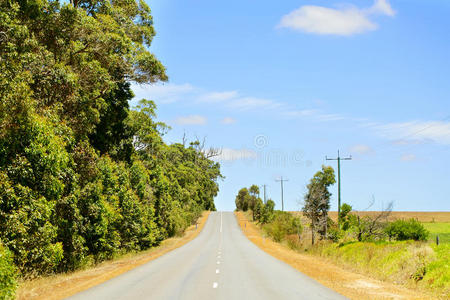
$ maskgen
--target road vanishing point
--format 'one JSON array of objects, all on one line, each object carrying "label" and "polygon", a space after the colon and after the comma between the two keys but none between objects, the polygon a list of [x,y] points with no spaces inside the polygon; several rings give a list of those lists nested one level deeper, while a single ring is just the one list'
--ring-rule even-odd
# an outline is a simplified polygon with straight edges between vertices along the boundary
[{"label": "road vanishing point", "polygon": [[347,299],[341,295],[264,252],[246,238],[240,229],[233,212],[212,212],[209,217],[201,233],[192,241],[148,263],[73,296],[68,299],[96,299],[188,299],[197,300],[230,299],[251,300],[274,299],[278,300],[285,299]]}]

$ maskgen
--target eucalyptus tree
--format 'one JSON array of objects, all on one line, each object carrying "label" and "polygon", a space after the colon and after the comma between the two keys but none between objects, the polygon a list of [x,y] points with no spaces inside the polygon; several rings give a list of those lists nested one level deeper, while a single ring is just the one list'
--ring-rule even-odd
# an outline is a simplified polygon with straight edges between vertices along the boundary
[{"label": "eucalyptus tree", "polygon": [[322,170],[317,172],[310,181],[310,182],[307,186],[307,191],[304,198],[303,214],[311,220],[312,244],[315,244],[315,232],[318,231],[322,237],[326,237],[327,231],[328,215],[328,211],[330,208],[330,200],[331,194],[327,188],[336,182],[333,168],[329,166],[322,166]]}]

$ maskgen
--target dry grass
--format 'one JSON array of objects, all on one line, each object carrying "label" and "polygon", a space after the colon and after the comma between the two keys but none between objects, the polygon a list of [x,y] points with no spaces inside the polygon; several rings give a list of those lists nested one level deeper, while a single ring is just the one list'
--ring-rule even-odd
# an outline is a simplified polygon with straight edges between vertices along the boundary
[{"label": "dry grass", "polygon": [[264,237],[260,228],[253,223],[241,212],[237,212],[236,216],[242,230],[247,237],[262,250],[292,266],[301,272],[313,278],[326,286],[351,299],[433,299],[433,297],[418,290],[411,290],[385,282],[373,279],[366,276],[343,269],[335,265],[330,261],[320,257],[299,253],[290,249],[286,246],[282,245]]},{"label": "dry grass", "polygon": [[21,283],[17,292],[17,299],[63,299],[99,284],[159,257],[175,249],[180,247],[193,239],[200,233],[204,226],[209,215],[209,212],[204,212],[198,221],[197,230],[195,225],[188,228],[183,236],[179,237],[170,238],[162,242],[160,246],[148,250],[137,254],[129,254],[112,261],[107,261],[89,269],[66,274],[59,274],[54,276],[41,278],[30,281],[25,281]]},{"label": "dry grass", "polygon": [[[409,219],[414,218],[421,222],[450,222],[450,212],[425,212],[397,211],[393,211],[390,216],[389,220],[405,219]],[[380,213],[379,211],[352,211],[352,214],[356,214],[362,217],[365,216],[374,216]],[[337,211],[329,211],[329,217],[335,221],[337,220]],[[292,212],[298,214],[303,214],[300,212]]]}]

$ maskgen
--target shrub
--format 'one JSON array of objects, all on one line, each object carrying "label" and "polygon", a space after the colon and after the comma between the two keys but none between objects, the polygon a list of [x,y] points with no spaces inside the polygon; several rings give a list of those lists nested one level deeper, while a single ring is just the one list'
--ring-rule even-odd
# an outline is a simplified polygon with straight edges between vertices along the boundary
[{"label": "shrub", "polygon": [[290,235],[286,236],[286,241],[289,248],[293,250],[297,250],[301,249],[302,245],[299,235],[295,234]]},{"label": "shrub", "polygon": [[333,241],[334,242],[338,242],[341,237],[342,237],[343,233],[339,228],[338,224],[334,222],[331,218],[328,218],[327,223],[328,230],[327,228],[327,234],[326,238]]},{"label": "shrub", "polygon": [[286,236],[294,234],[299,234],[302,232],[302,228],[300,218],[296,217],[291,214],[287,212],[281,212],[279,211],[275,213],[273,222],[269,223],[263,227],[267,234],[271,237],[277,242],[281,242],[282,240],[286,239]]},{"label": "shrub", "polygon": [[389,236],[389,239],[393,238],[397,240],[409,240],[422,241],[427,240],[429,233],[424,227],[421,223],[414,219],[408,220],[398,220],[389,224],[385,229],[386,234]]},{"label": "shrub", "polygon": [[0,243],[0,299],[14,299],[15,291],[17,286],[16,277],[16,269],[13,263],[11,253]]},{"label": "shrub", "polygon": [[274,208],[275,204],[274,201],[270,200],[268,200],[266,204],[263,206],[261,210],[261,214],[259,219],[260,223],[265,224],[269,223],[273,220],[274,214]]}]

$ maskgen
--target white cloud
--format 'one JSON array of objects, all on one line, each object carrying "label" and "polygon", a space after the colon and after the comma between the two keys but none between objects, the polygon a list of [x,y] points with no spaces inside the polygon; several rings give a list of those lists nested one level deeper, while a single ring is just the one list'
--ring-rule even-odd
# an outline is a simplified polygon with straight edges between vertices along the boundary
[{"label": "white cloud", "polygon": [[272,109],[281,107],[282,105],[281,103],[266,99],[253,97],[244,97],[235,99],[231,102],[230,102],[228,106],[232,108],[241,110],[260,109]]},{"label": "white cloud", "polygon": [[207,119],[205,117],[198,115],[189,115],[191,116],[187,116],[177,117],[179,118],[175,119],[175,123],[179,125],[204,125],[207,123]]},{"label": "white cloud", "polygon": [[228,91],[224,92],[215,92],[207,93],[199,97],[200,102],[205,102],[214,103],[221,102],[233,99],[238,97],[238,92],[236,91]]},{"label": "white cloud", "polygon": [[[315,109],[307,109],[299,110],[282,102],[264,98],[242,95],[237,91],[222,91],[218,92],[210,91],[186,83],[184,84],[166,84],[144,85],[133,85],[132,88],[136,96],[129,105],[134,106],[139,99],[144,98],[155,101],[158,104],[171,104],[179,101],[185,103],[196,105],[208,105],[221,107],[225,109],[244,112],[247,111],[269,111],[286,117],[303,118],[309,117],[314,120],[322,122],[335,121],[345,119],[343,116],[336,114],[327,114]],[[187,117],[182,117],[175,120],[177,124],[184,125],[205,124],[207,119],[197,116],[191,116]],[[222,124],[230,124],[235,121],[231,118],[222,120]]]},{"label": "white cloud", "polygon": [[399,145],[404,144],[417,143],[432,142],[446,145],[450,144],[450,123],[441,121],[412,121],[414,122],[391,123],[383,125],[372,125],[371,127],[383,137],[393,140],[395,144]]},{"label": "white cloud", "polygon": [[338,114],[328,114],[324,113],[319,110],[315,109],[305,109],[301,110],[293,110],[285,111],[284,114],[286,116],[296,118],[308,118],[313,119],[316,121],[324,122],[337,121],[347,119],[343,116]]},{"label": "white cloud", "polygon": [[378,25],[369,20],[369,15],[380,14],[394,17],[395,13],[387,0],[376,0],[372,7],[365,9],[361,9],[351,5],[340,6],[339,8],[329,8],[320,6],[306,5],[299,8],[283,16],[277,27],[288,28],[299,31],[316,34],[327,35],[337,35],[348,36],[378,29]]},{"label": "white cloud", "polygon": [[318,111],[314,109],[304,109],[302,110],[295,110],[287,111],[285,114],[285,115],[293,117],[305,117],[314,115],[318,113]]},{"label": "white cloud", "polygon": [[402,156],[401,159],[403,161],[412,161],[416,160],[417,157],[413,154],[406,154]]},{"label": "white cloud", "polygon": [[230,117],[226,117],[222,119],[221,122],[223,124],[227,124],[227,125],[236,123],[236,120]]},{"label": "white cloud", "polygon": [[337,114],[320,114],[316,117],[321,121],[335,121],[344,120],[345,118],[344,116]]},{"label": "white cloud", "polygon": [[223,148],[218,156],[214,157],[213,159],[217,161],[232,161],[248,159],[256,159],[258,154],[254,151],[249,149],[239,149]]},{"label": "white cloud", "polygon": [[146,85],[134,85],[132,89],[135,94],[135,98],[140,99],[144,98],[150,100],[154,100],[155,102],[166,103],[171,103],[182,100],[187,95],[196,92],[196,88],[189,84],[172,84],[170,83],[166,84],[158,83],[160,84]]},{"label": "white cloud", "polygon": [[390,16],[395,16],[396,13],[392,8],[388,0],[377,0],[372,7],[367,10],[368,13],[371,14],[380,14]]},{"label": "white cloud", "polygon": [[356,153],[361,155],[374,153],[374,151],[370,146],[362,144],[352,146],[349,150],[351,151],[350,152]]}]

